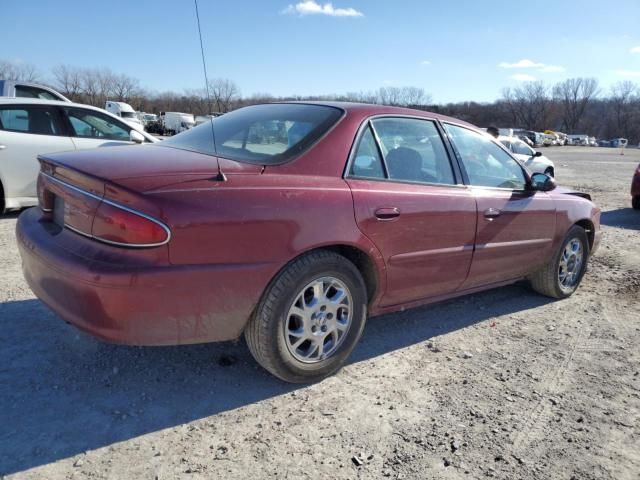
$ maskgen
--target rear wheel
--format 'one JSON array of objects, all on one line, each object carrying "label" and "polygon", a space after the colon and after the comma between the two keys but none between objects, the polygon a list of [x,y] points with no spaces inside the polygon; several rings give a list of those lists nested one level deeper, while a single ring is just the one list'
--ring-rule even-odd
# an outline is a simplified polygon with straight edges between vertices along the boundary
[{"label": "rear wheel", "polygon": [[637,210],[640,210],[640,196],[636,196],[632,198],[632,207]]},{"label": "rear wheel", "polygon": [[245,337],[250,350],[257,362],[271,373],[283,380],[294,383],[317,381],[334,373],[340,369],[360,338],[365,324],[367,299],[365,286],[362,277],[356,267],[344,257],[329,251],[316,251],[295,260],[282,271],[269,286],[245,330]]},{"label": "rear wheel", "polygon": [[569,231],[560,247],[546,266],[542,269],[529,277],[532,288],[539,293],[554,298],[561,299],[571,296],[579,285],[585,272],[589,253],[589,244],[585,230],[575,224]]}]

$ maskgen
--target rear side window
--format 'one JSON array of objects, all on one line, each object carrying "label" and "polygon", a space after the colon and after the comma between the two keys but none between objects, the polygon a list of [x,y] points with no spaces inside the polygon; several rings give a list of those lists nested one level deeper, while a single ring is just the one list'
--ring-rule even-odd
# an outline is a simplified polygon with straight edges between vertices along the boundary
[{"label": "rear side window", "polygon": [[[164,141],[161,145],[213,155],[249,163],[272,165],[286,162],[308,148],[333,126],[343,114],[341,109],[319,105],[297,104],[266,104],[247,107],[222,115]],[[213,141],[215,134],[215,152]]]},{"label": "rear side window", "polygon": [[72,128],[74,137],[104,139],[108,140],[129,141],[131,128],[127,127],[108,116],[95,111],[76,108],[64,108]]},{"label": "rear side window", "polygon": [[18,107],[0,108],[0,129],[15,132],[45,135],[59,135],[61,132],[61,128],[57,118],[55,110],[45,107],[40,107],[22,106]]},{"label": "rear side window", "polygon": [[407,118],[381,118],[372,121],[372,125],[379,140],[389,178],[393,180],[410,181],[451,185],[455,184],[452,168],[442,139],[433,121]]},{"label": "rear side window", "polygon": [[350,175],[358,177],[373,178],[385,178],[382,160],[372,132],[370,126],[367,127],[360,139],[350,170]]},{"label": "rear side window", "polygon": [[64,99],[51,93],[44,89],[30,86],[16,85],[15,89],[15,93],[16,97],[31,98],[37,98],[49,100],[62,100]]}]

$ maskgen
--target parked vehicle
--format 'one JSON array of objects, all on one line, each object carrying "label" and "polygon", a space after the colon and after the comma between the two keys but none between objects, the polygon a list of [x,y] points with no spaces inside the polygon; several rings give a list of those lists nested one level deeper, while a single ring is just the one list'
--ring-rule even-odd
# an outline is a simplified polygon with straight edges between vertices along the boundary
[{"label": "parked vehicle", "polygon": [[634,173],[632,180],[631,188],[632,206],[635,210],[640,210],[640,166],[639,164]]},{"label": "parked vehicle", "polygon": [[598,144],[595,137],[589,137],[588,143],[589,141],[589,146],[596,147],[598,146]]},{"label": "parked vehicle", "polygon": [[91,148],[100,146],[127,145],[132,143],[155,142],[154,138],[147,134],[139,132],[104,110],[89,106],[67,102],[25,98],[0,97],[0,213],[9,209],[17,209],[37,204],[36,182],[40,165],[37,159],[39,154],[69,150]]},{"label": "parked vehicle", "polygon": [[210,119],[215,118],[221,115],[221,113],[213,113],[215,114],[201,115],[195,116],[195,125],[193,126],[197,126],[201,124],[209,121]]},{"label": "parked vehicle", "polygon": [[376,105],[329,103],[282,103],[245,107],[214,119],[215,143],[209,122],[152,146],[42,155],[39,179],[40,208],[26,210],[17,221],[17,237],[25,277],[35,294],[67,321],[104,340],[139,345],[167,345],[229,340],[244,334],[251,352],[262,366],[280,378],[294,383],[318,380],[337,371],[358,342],[368,315],[378,315],[503,285],[527,277],[536,291],[555,298],[568,297],[575,291],[600,240],[599,210],[585,194],[556,186],[552,177],[538,173],[531,175],[496,141],[467,123],[431,113]]},{"label": "parked vehicle", "polygon": [[0,80],[0,97],[36,98],[48,100],[56,100],[70,102],[70,100],[65,97],[60,93],[49,87],[35,83],[7,80]]},{"label": "parked vehicle", "polygon": [[609,143],[611,147],[616,148],[623,148],[627,146],[628,140],[624,138],[617,138],[615,139],[611,139]]},{"label": "parked vehicle", "polygon": [[193,115],[191,114],[176,112],[162,112],[160,116],[163,130],[162,135],[173,135],[187,130],[191,128],[195,125],[195,120]]},{"label": "parked vehicle", "polygon": [[105,108],[106,111],[120,118],[126,123],[137,130],[144,131],[144,126],[142,122],[138,117],[136,112],[129,104],[122,102],[110,101],[106,101]]},{"label": "parked vehicle", "polygon": [[512,153],[514,157],[521,161],[531,172],[535,173],[537,172],[546,174],[552,177],[555,175],[555,167],[554,163],[540,152],[537,152],[524,142],[516,137],[507,137],[501,136],[497,139]]},{"label": "parked vehicle", "polygon": [[573,135],[568,135],[568,136],[572,141],[572,145],[588,146],[589,144],[589,137],[588,135],[580,134],[577,134]]},{"label": "parked vehicle", "polygon": [[517,138],[526,143],[528,146],[533,147],[534,145],[534,144],[527,135],[517,135]]},{"label": "parked vehicle", "polygon": [[553,146],[557,144],[556,139],[554,135],[546,134],[542,133],[542,145],[546,147]]}]

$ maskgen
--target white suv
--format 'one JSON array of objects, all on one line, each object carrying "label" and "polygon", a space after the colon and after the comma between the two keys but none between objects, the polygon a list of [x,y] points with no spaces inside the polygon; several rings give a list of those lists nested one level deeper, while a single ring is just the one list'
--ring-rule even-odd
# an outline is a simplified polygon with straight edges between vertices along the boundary
[{"label": "white suv", "polygon": [[101,109],[86,105],[63,101],[57,101],[32,98],[0,97],[0,213],[6,210],[32,206],[37,204],[37,188],[36,183],[39,170],[37,155],[62,151],[139,143],[149,143],[158,141],[154,137],[144,132],[137,131],[117,117]]}]

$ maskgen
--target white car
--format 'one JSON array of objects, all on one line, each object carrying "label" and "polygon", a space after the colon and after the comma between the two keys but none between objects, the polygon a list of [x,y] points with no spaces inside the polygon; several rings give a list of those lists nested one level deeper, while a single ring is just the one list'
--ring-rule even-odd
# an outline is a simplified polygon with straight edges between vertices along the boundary
[{"label": "white car", "polygon": [[524,142],[516,137],[499,136],[498,140],[519,160],[533,173],[544,173],[553,177],[555,174],[555,168],[554,163],[540,152],[537,152]]},{"label": "white car", "polygon": [[0,97],[0,212],[32,206],[38,204],[36,183],[39,170],[38,155],[63,151],[100,147],[157,142],[155,138],[148,134],[134,129],[115,116],[99,108],[70,102],[38,99],[34,98]]}]

